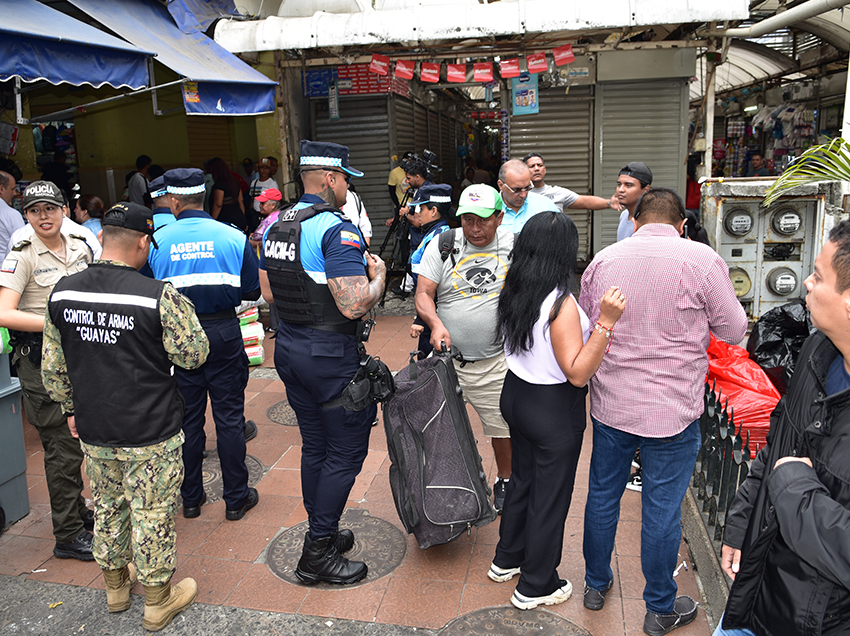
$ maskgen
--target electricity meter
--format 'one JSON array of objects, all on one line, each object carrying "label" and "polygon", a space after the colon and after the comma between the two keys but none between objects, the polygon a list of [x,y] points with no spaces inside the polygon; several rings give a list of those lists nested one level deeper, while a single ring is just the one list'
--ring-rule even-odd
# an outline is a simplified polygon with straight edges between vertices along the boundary
[{"label": "electricity meter", "polygon": [[741,208],[730,210],[725,216],[723,223],[724,228],[728,234],[739,237],[748,234],[751,230],[753,226],[753,218],[750,212]]},{"label": "electricity meter", "polygon": [[729,270],[730,279],[731,279],[736,296],[740,298],[746,296],[750,292],[752,285],[750,277],[744,269],[738,268],[733,268]]},{"label": "electricity meter", "polygon": [[771,292],[777,295],[784,296],[790,295],[796,290],[798,283],[798,278],[796,273],[787,267],[779,267],[771,271],[767,278],[767,285]]},{"label": "electricity meter", "polygon": [[788,236],[795,234],[799,230],[802,225],[802,218],[799,212],[792,208],[783,208],[774,213],[771,219],[771,225],[774,231],[780,234]]}]

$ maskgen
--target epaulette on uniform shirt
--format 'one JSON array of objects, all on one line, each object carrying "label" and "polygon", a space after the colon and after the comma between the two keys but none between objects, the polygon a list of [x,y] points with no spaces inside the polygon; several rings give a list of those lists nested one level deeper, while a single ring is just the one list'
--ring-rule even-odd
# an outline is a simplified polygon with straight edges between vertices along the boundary
[{"label": "epaulette on uniform shirt", "polygon": [[23,250],[23,248],[31,244],[33,242],[29,239],[23,239],[17,243],[12,247],[12,251],[16,251],[19,252]]}]

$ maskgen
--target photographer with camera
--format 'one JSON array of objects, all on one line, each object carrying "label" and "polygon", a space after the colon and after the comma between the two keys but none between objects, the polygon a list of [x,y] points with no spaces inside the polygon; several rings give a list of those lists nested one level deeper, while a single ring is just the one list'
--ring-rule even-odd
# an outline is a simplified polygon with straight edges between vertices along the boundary
[{"label": "photographer with camera", "polygon": [[399,298],[405,299],[414,291],[415,283],[410,271],[408,262],[410,253],[416,250],[420,244],[425,232],[419,228],[421,224],[414,218],[415,208],[406,202],[415,200],[420,188],[433,185],[432,180],[441,169],[436,163],[436,154],[426,149],[421,156],[414,154],[404,159],[401,164],[406,176],[405,180],[409,186],[405,194],[406,201],[398,210],[398,219],[388,222],[397,225],[396,240],[401,246],[399,253],[399,261],[405,263],[406,272],[403,281],[397,286],[392,287],[388,290]]}]

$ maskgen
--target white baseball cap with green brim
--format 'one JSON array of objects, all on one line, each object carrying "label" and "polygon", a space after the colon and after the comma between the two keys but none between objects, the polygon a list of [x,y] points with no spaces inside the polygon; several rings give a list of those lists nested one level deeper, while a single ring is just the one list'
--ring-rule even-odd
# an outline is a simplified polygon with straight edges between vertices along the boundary
[{"label": "white baseball cap with green brim", "polygon": [[498,191],[489,185],[483,184],[475,184],[468,187],[461,193],[457,210],[457,215],[469,214],[473,214],[486,219],[495,213],[502,210],[503,205],[501,197]]}]

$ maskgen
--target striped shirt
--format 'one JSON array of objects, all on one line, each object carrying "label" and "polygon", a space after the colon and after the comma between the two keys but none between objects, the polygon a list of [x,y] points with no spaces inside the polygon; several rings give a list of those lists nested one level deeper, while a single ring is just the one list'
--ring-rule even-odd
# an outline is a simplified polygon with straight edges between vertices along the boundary
[{"label": "striped shirt", "polygon": [[699,416],[703,409],[703,384],[708,368],[707,349],[711,333],[724,342],[737,344],[746,334],[747,317],[735,295],[725,261],[708,246],[680,238],[673,225],[658,223],[641,226],[629,240],[616,243],[598,253],[583,275],[579,303],[593,324],[599,319],[601,297],[610,286],[617,285],[626,296],[627,306],[611,338],[610,349],[590,384],[591,414],[598,421],[613,428],[642,437],[661,438],[677,435]]}]

